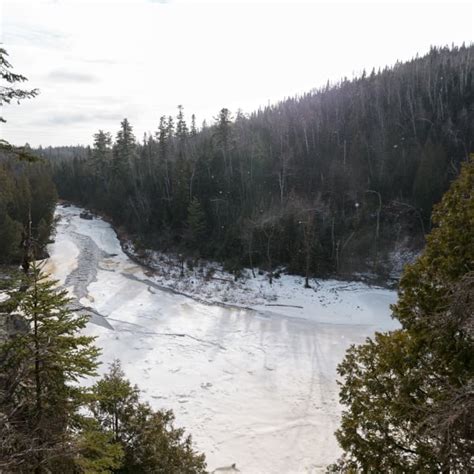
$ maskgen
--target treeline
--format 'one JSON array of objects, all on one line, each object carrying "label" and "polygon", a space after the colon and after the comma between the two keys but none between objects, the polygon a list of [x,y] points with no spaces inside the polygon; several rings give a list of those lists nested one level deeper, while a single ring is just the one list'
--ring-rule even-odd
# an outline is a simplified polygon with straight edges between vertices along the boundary
[{"label": "treeline", "polygon": [[54,209],[57,201],[57,192],[48,163],[40,160],[29,161],[19,156],[19,152],[10,152],[0,151],[0,264],[18,264],[25,258],[25,252],[34,252],[37,258],[41,258],[52,230]]},{"label": "treeline", "polygon": [[195,117],[188,124],[179,105],[177,117],[161,117],[155,133],[146,135],[138,143],[128,120],[124,119],[113,141],[111,134],[100,131],[95,135],[93,148],[70,147],[41,149],[39,153],[51,159],[60,196],[106,213],[148,247],[179,251],[223,261],[229,269],[258,265],[266,267],[271,276],[277,265],[285,265],[289,271],[308,275],[370,273],[386,276],[394,267],[400,250],[421,248],[431,225],[431,208],[440,198],[473,148],[473,46],[432,48],[427,55],[331,85],[259,110],[249,116],[222,109],[212,125],[197,128]]}]

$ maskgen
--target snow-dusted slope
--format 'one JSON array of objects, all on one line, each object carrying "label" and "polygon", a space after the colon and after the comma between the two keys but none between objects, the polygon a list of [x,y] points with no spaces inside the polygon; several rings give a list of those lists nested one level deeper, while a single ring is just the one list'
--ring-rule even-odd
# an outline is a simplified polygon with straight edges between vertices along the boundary
[{"label": "snow-dusted slope", "polygon": [[336,368],[349,344],[361,342],[375,331],[397,326],[390,318],[389,304],[395,300],[394,292],[348,283],[320,282],[315,296],[308,300],[290,286],[296,282],[290,279],[280,285],[281,300],[272,302],[301,305],[304,309],[259,306],[257,311],[209,305],[160,289],[160,280],[132,262],[122,251],[118,240],[110,225],[99,219],[83,220],[79,218],[80,209],[59,207],[57,213],[61,216],[55,243],[51,245],[47,268],[83,305],[91,308],[94,322],[88,325],[87,333],[97,336],[104,363],[119,357],[128,377],[142,389],[144,396],[155,408],[173,408],[179,425],[192,434],[197,448],[206,453],[209,470],[233,464],[243,473],[283,473],[318,472],[337,458],[339,451],[333,433],[337,427],[340,413],[336,380]]}]

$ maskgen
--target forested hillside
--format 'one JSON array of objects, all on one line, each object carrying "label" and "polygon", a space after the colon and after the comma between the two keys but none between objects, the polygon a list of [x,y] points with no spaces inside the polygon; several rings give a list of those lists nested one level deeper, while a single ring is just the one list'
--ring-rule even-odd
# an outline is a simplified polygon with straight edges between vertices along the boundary
[{"label": "forested hillside", "polygon": [[473,150],[474,123],[473,45],[449,48],[432,48],[427,55],[331,85],[259,110],[249,116],[223,108],[212,124],[197,128],[194,114],[188,123],[182,107],[178,107],[177,118],[161,116],[155,133],[137,140],[127,119],[123,120],[115,138],[101,130],[95,135],[93,148],[49,148],[38,150],[41,155],[51,159],[60,196],[106,213],[118,225],[122,225],[145,246],[222,260],[229,269],[258,265],[272,273],[277,266],[284,265],[289,271],[310,275],[354,275],[357,271],[386,277],[402,260],[403,253],[420,250],[431,225],[431,210]]}]

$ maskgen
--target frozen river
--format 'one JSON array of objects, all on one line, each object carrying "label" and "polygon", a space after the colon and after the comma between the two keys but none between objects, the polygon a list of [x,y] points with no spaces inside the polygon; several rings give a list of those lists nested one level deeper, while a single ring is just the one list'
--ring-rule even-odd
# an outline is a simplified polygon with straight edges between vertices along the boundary
[{"label": "frozen river", "polygon": [[[233,464],[243,473],[289,473],[320,472],[340,454],[333,434],[338,425],[340,410],[336,377],[336,368],[349,344],[361,342],[375,331],[393,328],[395,324],[390,318],[389,304],[395,300],[395,292],[365,287],[364,292],[367,309],[375,317],[360,314],[364,324],[318,322],[316,318],[304,319],[277,314],[206,305],[186,297],[161,290],[144,268],[137,265],[124,254],[111,226],[100,219],[84,220],[79,218],[80,209],[75,207],[58,207],[59,221],[55,243],[51,245],[47,269],[66,286],[82,305],[91,308],[92,319],[86,331],[97,337],[96,344],[102,348],[102,372],[107,369],[106,363],[119,358],[128,378],[140,386],[144,397],[156,408],[171,408],[175,412],[177,424],[192,434],[196,448],[206,454],[209,470]],[[351,306],[351,288],[341,296],[343,304]]]}]

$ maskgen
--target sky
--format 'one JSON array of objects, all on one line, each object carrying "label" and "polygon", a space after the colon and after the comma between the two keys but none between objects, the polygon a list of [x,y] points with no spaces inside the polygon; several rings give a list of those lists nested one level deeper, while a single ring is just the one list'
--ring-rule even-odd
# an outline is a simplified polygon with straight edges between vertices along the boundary
[{"label": "sky", "polygon": [[138,138],[156,130],[160,115],[176,115],[178,104],[183,105],[187,120],[194,113],[199,124],[205,119],[210,124],[221,108],[226,107],[235,113],[239,108],[248,113],[270,103],[311,90],[344,77],[352,78],[365,70],[382,67],[426,53],[431,45],[469,44],[473,42],[474,10],[472,3],[418,1],[378,2],[260,1],[125,0],[106,0],[0,0],[0,41],[8,52],[14,71],[29,77],[27,87],[40,89],[40,95],[34,99],[3,107],[2,114],[8,123],[0,125],[0,137],[18,145],[28,143],[32,146],[91,144],[95,133],[101,129],[115,134],[123,118],[128,117]]}]

